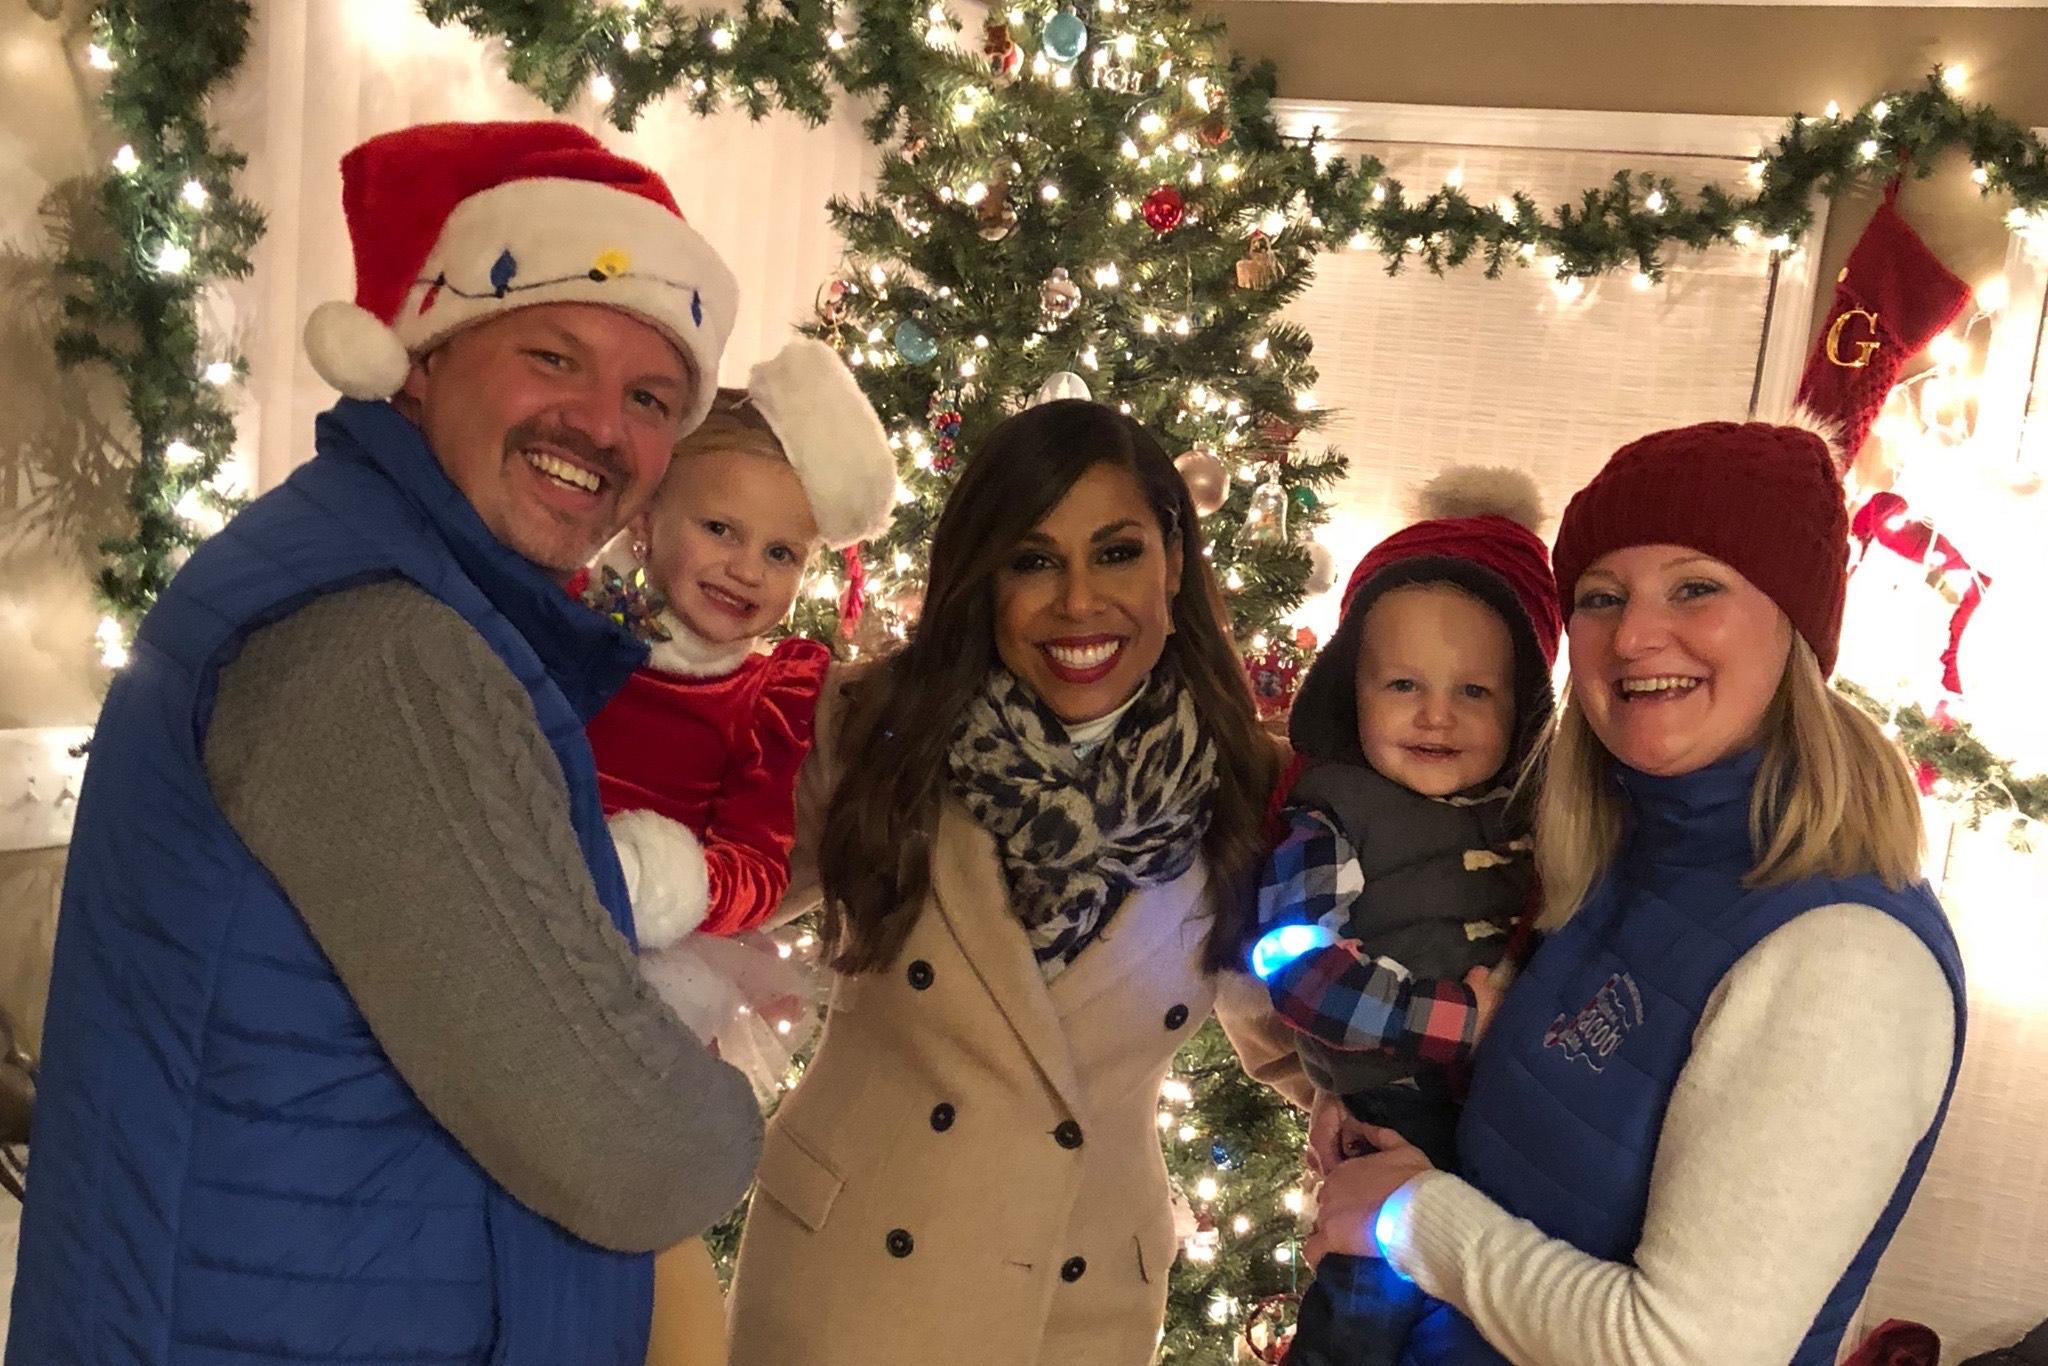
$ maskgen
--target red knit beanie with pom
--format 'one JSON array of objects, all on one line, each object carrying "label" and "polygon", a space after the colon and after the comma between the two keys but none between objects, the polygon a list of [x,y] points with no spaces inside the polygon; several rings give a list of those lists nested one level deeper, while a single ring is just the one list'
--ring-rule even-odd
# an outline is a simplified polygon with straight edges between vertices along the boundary
[{"label": "red knit beanie with pom", "polygon": [[1831,445],[1821,434],[1805,427],[1759,423],[1710,422],[1651,434],[1622,447],[1566,507],[1553,551],[1559,611],[1568,619],[1578,579],[1602,556],[1641,545],[1677,544],[1729,564],[1774,601],[1813,650],[1825,675],[1832,672],[1841,628],[1849,550],[1847,503]]},{"label": "red knit beanie with pom", "polygon": [[1553,581],[1548,555],[1541,539],[1527,527],[1504,515],[1489,513],[1475,516],[1441,517],[1414,523],[1382,539],[1361,559],[1348,580],[1341,600],[1340,619],[1348,616],[1355,596],[1368,582],[1393,565],[1417,557],[1437,557],[1469,561],[1495,574],[1506,584],[1526,616],[1547,666],[1555,663],[1562,627],[1557,584]]}]

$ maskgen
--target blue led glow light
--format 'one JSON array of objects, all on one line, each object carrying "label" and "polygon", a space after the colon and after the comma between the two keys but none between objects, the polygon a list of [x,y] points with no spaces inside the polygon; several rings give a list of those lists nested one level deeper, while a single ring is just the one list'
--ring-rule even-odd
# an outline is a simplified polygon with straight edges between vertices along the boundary
[{"label": "blue led glow light", "polygon": [[1250,957],[1253,972],[1262,980],[1266,980],[1288,964],[1308,953],[1337,943],[1336,933],[1325,926],[1296,923],[1278,926],[1261,937],[1253,947]]}]

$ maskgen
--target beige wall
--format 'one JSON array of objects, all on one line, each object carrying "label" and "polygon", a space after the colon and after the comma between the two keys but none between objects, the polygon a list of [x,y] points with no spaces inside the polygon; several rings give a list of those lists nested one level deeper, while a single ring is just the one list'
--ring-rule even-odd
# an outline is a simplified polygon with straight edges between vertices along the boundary
[{"label": "beige wall", "polygon": [[[1228,25],[1233,46],[1248,58],[1275,62],[1282,96],[1310,99],[1481,106],[1729,114],[1818,113],[1831,98],[1851,108],[1887,89],[1916,84],[1937,61],[1962,65],[1971,73],[1966,93],[2028,127],[2048,126],[2048,11],[2020,9],[1662,5],[1483,5],[1300,3],[1293,0],[1224,0],[1208,8]],[[1932,181],[1907,185],[1900,206],[1937,252],[1967,281],[1996,273],[2005,253],[2004,198],[1981,199],[1961,166],[1945,165]],[[1823,297],[1874,206],[1874,196],[1861,193],[1836,205],[1822,262]]]},{"label": "beige wall", "polygon": [[0,667],[0,727],[88,723],[96,712],[100,673],[92,640],[97,618],[90,592],[94,544],[118,527],[125,474],[120,467],[119,393],[104,370],[59,372],[51,353],[62,297],[54,265],[91,190],[85,181],[114,150],[80,58],[89,34],[84,0],[41,0],[35,5],[0,6],[0,211],[0,370],[10,381],[0,408]]}]

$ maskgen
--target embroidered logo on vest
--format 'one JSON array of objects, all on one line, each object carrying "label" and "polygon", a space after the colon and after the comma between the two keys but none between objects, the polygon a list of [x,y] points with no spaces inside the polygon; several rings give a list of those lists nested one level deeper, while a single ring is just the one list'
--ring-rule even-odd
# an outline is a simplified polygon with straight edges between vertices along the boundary
[{"label": "embroidered logo on vest", "polygon": [[1603,1070],[1606,1061],[1619,1048],[1629,1030],[1641,1025],[1644,1014],[1643,1001],[1630,973],[1622,972],[1611,975],[1594,996],[1574,1017],[1559,1013],[1544,1035],[1544,1046],[1562,1049],[1568,1059],[1582,1060],[1597,1073]]}]

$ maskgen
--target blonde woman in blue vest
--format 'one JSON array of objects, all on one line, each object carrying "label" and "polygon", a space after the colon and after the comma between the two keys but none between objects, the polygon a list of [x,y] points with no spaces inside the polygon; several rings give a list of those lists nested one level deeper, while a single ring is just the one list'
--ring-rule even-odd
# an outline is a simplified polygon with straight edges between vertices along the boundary
[{"label": "blonde woman in blue vest", "polygon": [[1477,1055],[1473,1091],[1457,1137],[1463,1172],[1451,1177],[1384,1130],[1363,1135],[1382,1151],[1338,1164],[1335,1141],[1316,1160],[1329,1170],[1309,1251],[1381,1255],[1438,1301],[1410,1339],[1407,1363],[1829,1365],[1921,1175],[1944,1116],[1962,1049],[1965,1006],[1960,960],[1942,910],[1917,873],[1923,843],[1916,791],[1901,759],[1870,720],[1827,686],[1842,618],[1848,521],[1834,457],[1823,438],[1793,426],[1713,423],[1650,435],[1622,449],[1568,507],[1554,549],[1572,683],[1549,752],[1537,816],[1549,935],[1507,997]]}]

